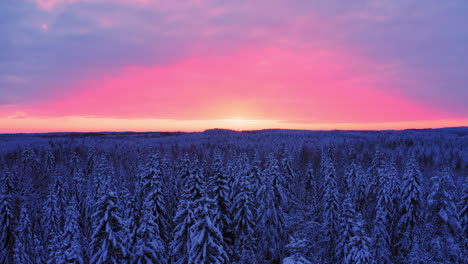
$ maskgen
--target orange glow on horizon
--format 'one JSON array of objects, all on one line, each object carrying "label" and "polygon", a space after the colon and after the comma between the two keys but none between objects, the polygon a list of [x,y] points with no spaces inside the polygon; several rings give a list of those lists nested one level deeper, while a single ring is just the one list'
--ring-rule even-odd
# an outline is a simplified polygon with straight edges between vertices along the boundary
[{"label": "orange glow on horizon", "polygon": [[90,117],[71,116],[69,117],[47,118],[25,117],[6,117],[0,118],[0,133],[31,133],[54,132],[70,132],[131,131],[139,132],[160,131],[179,131],[196,132],[214,128],[220,128],[238,130],[249,130],[272,129],[279,128],[283,129],[316,130],[397,130],[415,128],[437,128],[463,126],[468,125],[468,119],[400,122],[364,123],[317,123],[311,124],[291,123],[278,120],[227,119],[211,120],[185,120],[163,119],[125,119]]}]

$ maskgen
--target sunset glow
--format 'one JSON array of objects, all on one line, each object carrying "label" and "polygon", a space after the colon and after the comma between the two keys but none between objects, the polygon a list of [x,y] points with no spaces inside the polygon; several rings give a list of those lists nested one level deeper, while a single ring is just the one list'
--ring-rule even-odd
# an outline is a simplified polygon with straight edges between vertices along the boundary
[{"label": "sunset glow", "polygon": [[8,41],[0,44],[0,70],[0,132],[109,131],[197,131],[213,128],[228,128],[238,130],[274,128],[303,129],[395,129],[458,126],[468,126],[468,75],[468,30],[457,25],[468,22],[465,12],[468,5],[462,1],[443,3],[417,1],[412,6],[403,1],[360,1],[354,4],[329,1],[244,1],[227,3],[223,1],[189,1],[183,4],[167,1],[52,0],[8,1],[0,2],[0,14],[7,22],[0,25],[0,34]]}]

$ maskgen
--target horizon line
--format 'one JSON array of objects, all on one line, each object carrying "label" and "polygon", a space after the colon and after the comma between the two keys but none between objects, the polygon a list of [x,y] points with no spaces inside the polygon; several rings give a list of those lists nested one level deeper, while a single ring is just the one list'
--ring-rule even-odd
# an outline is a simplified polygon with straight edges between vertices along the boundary
[{"label": "horizon line", "polygon": [[167,130],[159,130],[137,131],[128,130],[104,131],[59,131],[37,132],[0,132],[0,135],[30,135],[53,134],[90,134],[119,133],[132,133],[136,134],[153,133],[203,133],[208,132],[213,130],[217,130],[233,132],[239,133],[246,132],[258,132],[274,130],[291,131],[318,132],[331,132],[335,131],[350,132],[382,132],[393,131],[395,132],[411,130],[432,130],[455,129],[468,129],[468,126],[449,126],[445,127],[436,127],[414,128],[388,129],[307,129],[285,128],[277,128],[249,129],[239,130],[228,128],[221,128],[217,127],[209,128],[202,130],[175,130],[171,131]]}]

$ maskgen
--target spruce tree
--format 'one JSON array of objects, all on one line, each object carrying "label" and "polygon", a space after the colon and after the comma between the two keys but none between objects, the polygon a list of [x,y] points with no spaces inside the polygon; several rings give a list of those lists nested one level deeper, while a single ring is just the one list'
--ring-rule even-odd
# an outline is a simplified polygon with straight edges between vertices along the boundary
[{"label": "spruce tree", "polygon": [[462,189],[462,193],[459,206],[460,210],[459,217],[460,219],[462,239],[463,247],[465,250],[464,258],[468,258],[468,253],[465,252],[468,251],[468,177],[465,177],[465,178]]},{"label": "spruce tree", "polygon": [[59,251],[60,245],[59,245],[61,230],[62,232],[61,217],[61,212],[59,208],[59,199],[57,196],[55,188],[51,187],[47,196],[46,202],[43,209],[42,220],[42,224],[45,232],[44,239],[46,247],[47,257],[48,263],[56,263]]},{"label": "spruce tree", "polygon": [[460,246],[458,243],[461,229],[458,212],[455,199],[456,188],[449,168],[445,167],[431,178],[431,189],[428,198],[428,219],[430,223],[432,223],[431,231],[432,235],[432,241],[431,245],[437,245],[436,249],[431,251],[434,253],[433,259],[439,261],[458,261],[460,253]]},{"label": "spruce tree", "polygon": [[147,196],[146,200],[145,200],[143,205],[141,218],[140,218],[136,232],[136,241],[134,259],[133,263],[142,264],[150,264],[167,263],[166,251],[165,246],[159,232],[159,227],[156,221],[154,214],[153,208],[153,204],[151,200],[151,196]]},{"label": "spruce tree", "polygon": [[353,235],[349,242],[349,251],[344,260],[343,263],[348,264],[368,264],[375,263],[370,250],[370,239],[365,233],[364,223],[360,214],[358,214],[353,227],[352,232],[353,230]]},{"label": "spruce tree", "polygon": [[323,205],[323,212],[322,217],[323,221],[325,249],[325,258],[333,263],[334,259],[339,230],[339,212],[338,193],[336,179],[336,172],[332,157],[331,148],[328,152],[323,158],[322,163],[322,176],[324,180],[324,194],[322,203]]},{"label": "spruce tree", "polygon": [[189,170],[189,175],[185,177],[185,182],[183,187],[182,196],[179,202],[178,209],[174,219],[175,229],[174,227],[173,238],[171,244],[171,259],[173,263],[182,264],[189,264],[189,257],[188,252],[190,252],[192,245],[190,232],[191,228],[194,223],[194,217],[195,201],[203,197],[205,180],[198,161],[194,161]]},{"label": "spruce tree", "polygon": [[45,161],[45,167],[44,172],[45,170],[46,175],[51,176],[52,176],[52,174],[55,169],[56,164],[56,160],[54,154],[50,151],[49,150],[46,154]]},{"label": "spruce tree", "polygon": [[343,262],[348,255],[350,250],[349,245],[350,247],[350,239],[354,236],[353,231],[354,224],[356,216],[355,207],[354,203],[350,194],[348,193],[343,203],[342,208],[342,212],[340,216],[340,232],[337,241],[336,251],[336,255],[335,260],[339,263]]},{"label": "spruce tree", "polygon": [[102,263],[125,263],[128,256],[128,252],[126,242],[126,237],[127,233],[125,220],[121,216],[118,205],[117,195],[113,188],[109,186],[109,183],[106,183],[100,187],[101,191],[99,192],[101,196],[97,201],[94,207],[95,211],[92,217],[94,230],[91,237],[91,249],[93,250],[91,258],[91,263],[101,264]]},{"label": "spruce tree", "polygon": [[214,218],[218,209],[215,201],[205,196],[196,201],[196,207],[194,211],[194,223],[190,230],[190,241],[191,239],[188,264],[194,264],[229,263],[229,258],[224,247],[225,243],[221,231],[216,224]]},{"label": "spruce tree", "polygon": [[19,222],[16,228],[16,236],[14,252],[14,263],[27,264],[32,263],[34,258],[33,251],[34,253],[33,243],[34,243],[32,231],[32,226],[28,209],[24,204],[21,208],[21,210]]},{"label": "spruce tree", "polygon": [[285,233],[284,213],[282,209],[282,202],[284,198],[280,192],[281,188],[278,184],[278,179],[276,179],[279,175],[276,171],[276,164],[274,160],[267,171],[264,182],[261,188],[261,199],[259,208],[257,210],[257,226],[256,231],[258,240],[258,254],[261,260],[265,261],[278,262],[283,255],[283,250],[286,238]]},{"label": "spruce tree", "polygon": [[221,153],[217,152],[215,155],[215,158],[213,162],[213,171],[209,178],[209,182],[207,184],[208,191],[215,202],[217,206],[218,210],[217,209],[218,214],[214,216],[214,220],[217,226],[222,233],[224,239],[225,245],[230,244],[231,230],[231,220],[230,216],[231,214],[230,210],[231,206],[230,197],[230,187],[228,181],[228,176],[223,164]]},{"label": "spruce tree", "polygon": [[388,212],[381,202],[377,202],[377,208],[376,215],[374,220],[373,233],[373,238],[372,243],[374,259],[378,263],[386,264],[393,263],[391,259],[392,254],[391,251],[391,238],[389,232],[389,227],[390,223],[388,217]]},{"label": "spruce tree", "polygon": [[166,208],[166,202],[164,198],[163,187],[163,175],[161,166],[161,156],[157,153],[151,155],[147,162],[141,167],[140,184],[139,190],[141,199],[140,207],[142,211],[144,206],[148,207],[153,212],[153,219],[158,227],[156,230],[158,236],[163,244],[163,248],[167,248],[167,244],[169,243],[169,217]]},{"label": "spruce tree", "polygon": [[235,235],[234,244],[235,260],[241,263],[252,264],[256,264],[255,251],[255,246],[256,242],[255,237],[255,220],[253,210],[253,204],[254,193],[251,186],[250,177],[245,173],[236,179],[236,184],[239,188],[237,193],[234,197],[233,208],[233,234]]},{"label": "spruce tree", "polygon": [[417,237],[415,237],[417,229],[423,220],[423,215],[422,192],[421,188],[422,176],[417,163],[414,157],[410,157],[406,165],[405,172],[403,176],[402,189],[401,188],[400,218],[398,223],[399,237],[399,245],[400,255],[404,258],[412,249],[415,244]]},{"label": "spruce tree", "polygon": [[141,211],[137,208],[134,195],[132,194],[126,186],[123,186],[120,193],[121,201],[121,205],[120,212],[122,212],[122,216],[125,221],[127,231],[128,231],[126,238],[127,243],[129,252],[134,253],[134,247],[136,243],[136,237],[135,235],[138,227],[136,219],[137,212]]},{"label": "spruce tree", "polygon": [[191,203],[193,202],[183,199],[179,201],[178,209],[176,215],[174,219],[175,226],[174,231],[174,236],[170,246],[171,250],[171,257],[172,263],[181,264],[188,264],[189,262],[188,253],[190,249],[191,245],[190,234],[190,227],[194,224],[193,215],[193,209]]},{"label": "spruce tree", "polygon": [[12,195],[13,191],[13,187],[11,181],[10,175],[6,170],[4,173],[3,188],[1,188],[0,199],[0,263],[13,263],[13,250],[15,243],[15,231],[14,224],[15,220],[13,210],[13,199]]},{"label": "spruce tree", "polygon": [[65,219],[65,224],[61,236],[61,240],[60,255],[57,259],[57,264],[83,264],[84,262],[83,253],[81,243],[81,233],[79,223],[79,213],[77,209],[77,201],[73,197],[69,204],[66,208]]}]

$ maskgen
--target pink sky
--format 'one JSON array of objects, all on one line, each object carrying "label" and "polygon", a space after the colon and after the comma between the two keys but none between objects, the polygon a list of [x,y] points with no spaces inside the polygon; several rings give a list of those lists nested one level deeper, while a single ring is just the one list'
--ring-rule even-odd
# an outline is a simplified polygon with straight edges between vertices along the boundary
[{"label": "pink sky", "polygon": [[[38,24],[33,37],[20,40],[12,33],[12,53],[18,53],[28,45],[26,67],[11,63],[11,72],[0,77],[0,132],[101,131],[173,131],[178,130],[197,131],[212,128],[252,129],[275,128],[308,129],[395,129],[458,126],[468,126],[467,110],[462,100],[468,93],[458,86],[467,85],[465,77],[458,72],[457,61],[445,61],[443,54],[434,54],[434,65],[425,65],[427,52],[423,50],[408,54],[406,48],[421,40],[408,36],[407,43],[396,38],[391,48],[386,43],[372,43],[374,38],[380,41],[378,24],[400,26],[398,7],[367,6],[369,11],[351,9],[343,13],[312,7],[310,15],[304,15],[302,6],[291,7],[280,1],[272,1],[270,12],[256,9],[256,5],[247,3],[223,5],[216,1],[195,1],[186,6],[179,6],[163,0],[159,6],[152,1],[118,1],[38,0],[31,3],[27,27]],[[101,7],[112,7],[109,12],[101,13]],[[369,39],[364,44],[357,34]],[[281,16],[277,22],[269,16]],[[350,29],[355,33],[351,36],[346,35]],[[448,55],[455,51],[441,50]],[[396,33],[405,32],[403,27]],[[439,71],[441,63],[445,68]]]}]

